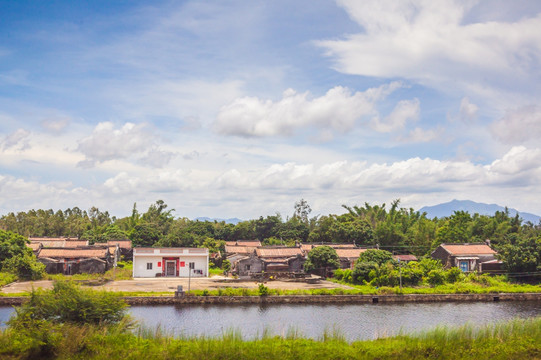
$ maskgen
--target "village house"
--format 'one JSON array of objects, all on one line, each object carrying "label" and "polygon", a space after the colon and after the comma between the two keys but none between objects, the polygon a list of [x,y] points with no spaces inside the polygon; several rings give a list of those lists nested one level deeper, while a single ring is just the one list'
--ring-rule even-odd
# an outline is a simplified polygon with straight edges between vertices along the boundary
[{"label": "village house", "polygon": [[119,258],[121,257],[125,259],[126,260],[132,260],[133,255],[132,242],[131,240],[108,240],[107,243],[108,246],[118,246],[119,250]]},{"label": "village house", "polygon": [[470,272],[474,271],[483,272],[483,264],[492,268],[498,267],[493,264],[501,264],[496,258],[496,252],[486,243],[466,243],[464,244],[442,244],[432,252],[431,257],[434,259],[440,260],[446,269],[453,267],[457,267],[464,272]]},{"label": "village house", "polygon": [[414,261],[418,261],[418,259],[415,255],[407,254],[396,254],[392,256],[393,259],[401,263],[408,263]]},{"label": "village house", "polygon": [[38,261],[42,262],[46,267],[46,272],[51,274],[62,273],[60,274],[70,275],[82,273],[104,273],[116,264],[114,257],[106,246],[88,246],[79,248],[63,247],[53,248],[45,247],[41,248],[37,255]]},{"label": "village house", "polygon": [[258,240],[237,240],[235,241],[227,241],[226,240],[225,245],[230,246],[241,246],[254,247],[259,247],[262,245],[260,241]]},{"label": "village house", "polygon": [[209,253],[207,248],[139,248],[137,247],[133,249],[133,278],[150,277],[207,277],[209,274]]},{"label": "village house", "polygon": [[341,269],[354,269],[355,263],[359,258],[361,253],[366,251],[366,248],[336,248],[337,256],[338,254]]}]

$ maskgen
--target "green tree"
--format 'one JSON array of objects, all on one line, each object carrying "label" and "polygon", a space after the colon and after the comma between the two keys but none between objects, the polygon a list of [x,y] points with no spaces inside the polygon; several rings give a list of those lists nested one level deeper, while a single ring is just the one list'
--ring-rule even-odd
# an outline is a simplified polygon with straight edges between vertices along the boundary
[{"label": "green tree", "polygon": [[338,256],[336,250],[328,246],[318,246],[309,251],[304,267],[305,271],[310,271],[318,269],[325,269],[329,268],[334,269],[339,268],[340,265]]},{"label": "green tree", "polygon": [[22,255],[18,255],[5,260],[1,268],[2,271],[10,273],[16,275],[19,279],[24,280],[37,280],[42,279],[45,274],[45,265],[38,261],[32,252],[29,252]]},{"label": "green tree", "polygon": [[26,245],[28,242],[27,238],[15,233],[9,231],[5,231],[0,229],[0,265],[1,267],[5,260],[14,257],[23,256],[32,252]]},{"label": "green tree", "polygon": [[375,263],[379,265],[382,265],[388,262],[393,262],[392,254],[388,251],[384,250],[372,249],[368,249],[360,254],[360,256],[357,262],[370,262]]}]

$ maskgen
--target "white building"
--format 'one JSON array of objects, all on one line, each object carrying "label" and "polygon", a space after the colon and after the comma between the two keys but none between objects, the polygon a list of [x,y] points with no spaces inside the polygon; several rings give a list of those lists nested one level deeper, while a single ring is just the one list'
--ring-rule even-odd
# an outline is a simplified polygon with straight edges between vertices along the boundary
[{"label": "white building", "polygon": [[209,266],[209,253],[207,248],[133,248],[133,278],[150,277],[207,277]]}]

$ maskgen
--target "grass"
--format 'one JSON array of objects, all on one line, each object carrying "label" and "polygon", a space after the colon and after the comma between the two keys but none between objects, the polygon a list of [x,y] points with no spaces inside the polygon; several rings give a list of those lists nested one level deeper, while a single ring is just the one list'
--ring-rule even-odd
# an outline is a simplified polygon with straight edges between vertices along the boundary
[{"label": "grass", "polygon": [[224,274],[224,271],[222,269],[218,268],[209,268],[209,276],[219,276]]},{"label": "grass", "polygon": [[13,274],[4,272],[0,272],[0,287],[4,286],[17,280],[17,276]]},{"label": "grass", "polygon": [[47,274],[46,277],[47,280],[57,280],[70,279],[76,281],[88,281],[103,282],[115,280],[128,280],[132,279],[133,266],[132,262],[118,262],[118,267],[109,270],[103,274],[86,274],[88,273],[70,275],[56,274]]},{"label": "grass", "polygon": [[457,328],[440,327],[422,333],[382,338],[376,340],[347,342],[343,334],[333,329],[326,330],[317,340],[305,338],[294,328],[284,336],[274,336],[266,331],[257,339],[244,339],[239,330],[226,330],[221,337],[194,337],[182,336],[176,339],[160,328],[152,329],[141,327],[130,332],[126,323],[108,327],[99,326],[51,325],[44,324],[26,331],[15,331],[8,329],[0,331],[0,359],[29,359],[36,358],[69,359],[144,359],[148,358],[167,359],[372,359],[492,359],[541,359],[541,318],[517,320],[478,327],[467,325]]}]

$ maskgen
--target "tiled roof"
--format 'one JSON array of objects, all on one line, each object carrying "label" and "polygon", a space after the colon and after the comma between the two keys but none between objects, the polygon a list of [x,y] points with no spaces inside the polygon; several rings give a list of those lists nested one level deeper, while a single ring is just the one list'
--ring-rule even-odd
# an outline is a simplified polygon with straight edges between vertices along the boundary
[{"label": "tiled roof", "polygon": [[88,258],[92,257],[103,258],[107,257],[108,249],[106,248],[92,248],[88,249],[68,248],[42,248],[38,255],[38,258],[46,257],[51,258]]},{"label": "tiled roof", "polygon": [[274,257],[293,257],[299,255],[304,255],[302,250],[298,247],[288,248],[282,248],[279,247],[275,248],[256,248],[256,255],[263,258]]},{"label": "tiled roof", "polygon": [[50,239],[46,240],[31,240],[31,243],[40,243],[44,246],[42,247],[64,247],[65,245],[65,240],[63,239]]},{"label": "tiled roof", "polygon": [[400,255],[393,255],[393,258],[397,260],[404,261],[416,261],[418,260],[416,256],[408,254],[402,254]]},{"label": "tiled roof", "polygon": [[109,245],[116,245],[118,244],[120,248],[130,249],[132,248],[132,244],[131,240],[108,240],[107,243]]},{"label": "tiled roof", "polygon": [[41,245],[41,243],[37,242],[32,242],[34,243],[26,244],[27,246],[28,247],[32,249],[32,251],[35,251],[39,249]]},{"label": "tiled roof", "polygon": [[29,237],[28,239],[33,242],[36,241],[36,242],[49,241],[62,241],[66,240],[66,237]]},{"label": "tiled roof", "polygon": [[64,243],[64,247],[68,248],[72,248],[84,246],[88,246],[88,241],[86,240],[66,240]]},{"label": "tiled roof", "polygon": [[352,248],[339,248],[335,249],[339,258],[359,258],[361,253],[366,251],[368,249]]},{"label": "tiled roof", "polygon": [[440,245],[451,255],[469,255],[490,254],[496,254],[496,251],[495,251],[485,244],[444,244]]},{"label": "tiled roof", "polygon": [[254,252],[255,247],[241,246],[226,245],[225,248],[225,252],[230,254],[234,253],[243,254],[249,254]]}]

